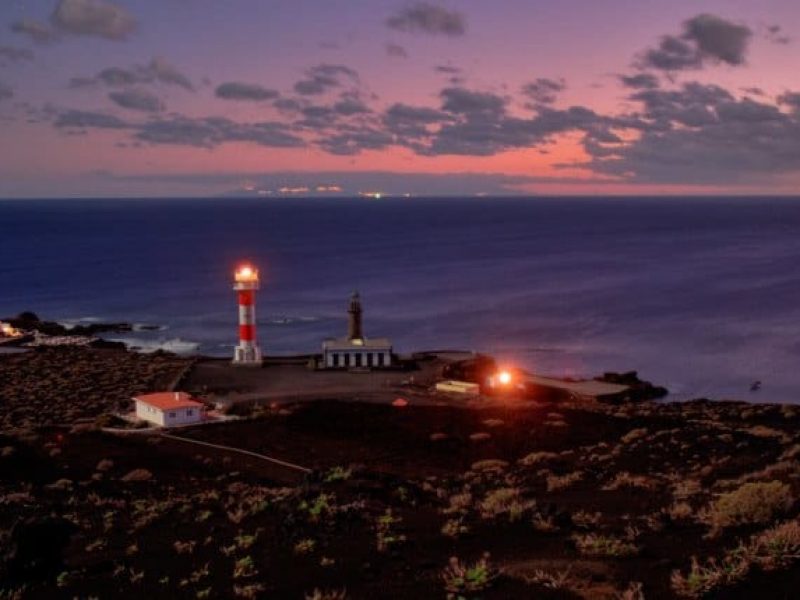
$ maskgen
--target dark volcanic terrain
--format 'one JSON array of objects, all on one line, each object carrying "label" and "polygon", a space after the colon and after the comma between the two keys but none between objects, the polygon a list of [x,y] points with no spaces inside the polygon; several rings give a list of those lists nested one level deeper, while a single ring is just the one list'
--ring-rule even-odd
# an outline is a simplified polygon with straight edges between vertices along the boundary
[{"label": "dark volcanic terrain", "polygon": [[[83,404],[86,369],[50,371],[62,358],[48,351],[0,357],[0,407],[5,425],[0,440],[0,597],[39,598],[394,598],[700,598],[794,598],[800,579],[800,481],[800,410],[790,406],[707,402],[621,404],[494,401],[481,408],[353,403],[329,400],[258,408],[250,419],[171,431],[175,436],[253,451],[313,469],[306,474],[249,456],[134,429],[117,435],[99,430],[85,418],[96,410],[111,410],[118,397],[88,408]],[[121,367],[112,380],[126,390],[146,391],[181,373],[181,360],[83,349]],[[14,389],[36,389],[37,411],[29,415],[21,394],[7,396],[12,375]]]}]

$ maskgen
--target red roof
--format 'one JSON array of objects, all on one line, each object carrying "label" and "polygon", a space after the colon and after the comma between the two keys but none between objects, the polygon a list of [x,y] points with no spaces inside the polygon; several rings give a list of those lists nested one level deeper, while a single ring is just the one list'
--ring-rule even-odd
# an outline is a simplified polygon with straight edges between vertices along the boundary
[{"label": "red roof", "polygon": [[192,400],[190,395],[184,392],[160,392],[136,396],[132,399],[144,403],[162,410],[167,410],[181,408],[185,408],[204,407],[202,403]]}]

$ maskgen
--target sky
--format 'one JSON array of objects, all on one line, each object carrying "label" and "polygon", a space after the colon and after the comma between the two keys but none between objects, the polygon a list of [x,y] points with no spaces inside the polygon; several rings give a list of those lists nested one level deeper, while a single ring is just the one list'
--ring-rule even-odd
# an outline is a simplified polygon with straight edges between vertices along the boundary
[{"label": "sky", "polygon": [[800,70],[797,65],[800,6],[795,0],[559,0],[427,0],[227,0],[3,0],[0,6],[0,197],[260,196],[578,194],[797,194],[800,177]]}]

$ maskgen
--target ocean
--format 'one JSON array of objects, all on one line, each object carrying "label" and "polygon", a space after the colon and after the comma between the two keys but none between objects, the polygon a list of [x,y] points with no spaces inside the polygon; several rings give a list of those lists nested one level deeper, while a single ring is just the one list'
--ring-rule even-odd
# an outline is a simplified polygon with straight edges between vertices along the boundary
[{"label": "ocean", "polygon": [[[346,309],[351,291],[361,292],[367,336],[390,337],[399,352],[427,349],[463,349],[490,352],[506,363],[557,376],[588,377],[607,371],[637,370],[642,377],[669,388],[674,399],[704,397],[800,403],[800,198],[727,198],[214,199],[124,200],[0,200],[0,317],[31,309],[45,319],[65,322],[120,321],[161,326],[159,330],[108,336],[144,348],[229,356],[236,341],[237,306],[231,283],[233,268],[248,259],[261,269],[262,283],[257,306],[260,342],[268,355],[318,351],[322,339],[346,332]],[[749,391],[756,380],[763,382],[760,391]]]}]

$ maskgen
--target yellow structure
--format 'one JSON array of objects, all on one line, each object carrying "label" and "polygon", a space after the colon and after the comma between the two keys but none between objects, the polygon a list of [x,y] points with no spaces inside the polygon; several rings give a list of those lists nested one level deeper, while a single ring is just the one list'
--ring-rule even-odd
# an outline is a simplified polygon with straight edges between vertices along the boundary
[{"label": "yellow structure", "polygon": [[476,383],[454,380],[444,380],[436,383],[435,387],[436,391],[446,393],[453,393],[465,395],[476,396],[480,395],[480,385]]}]

